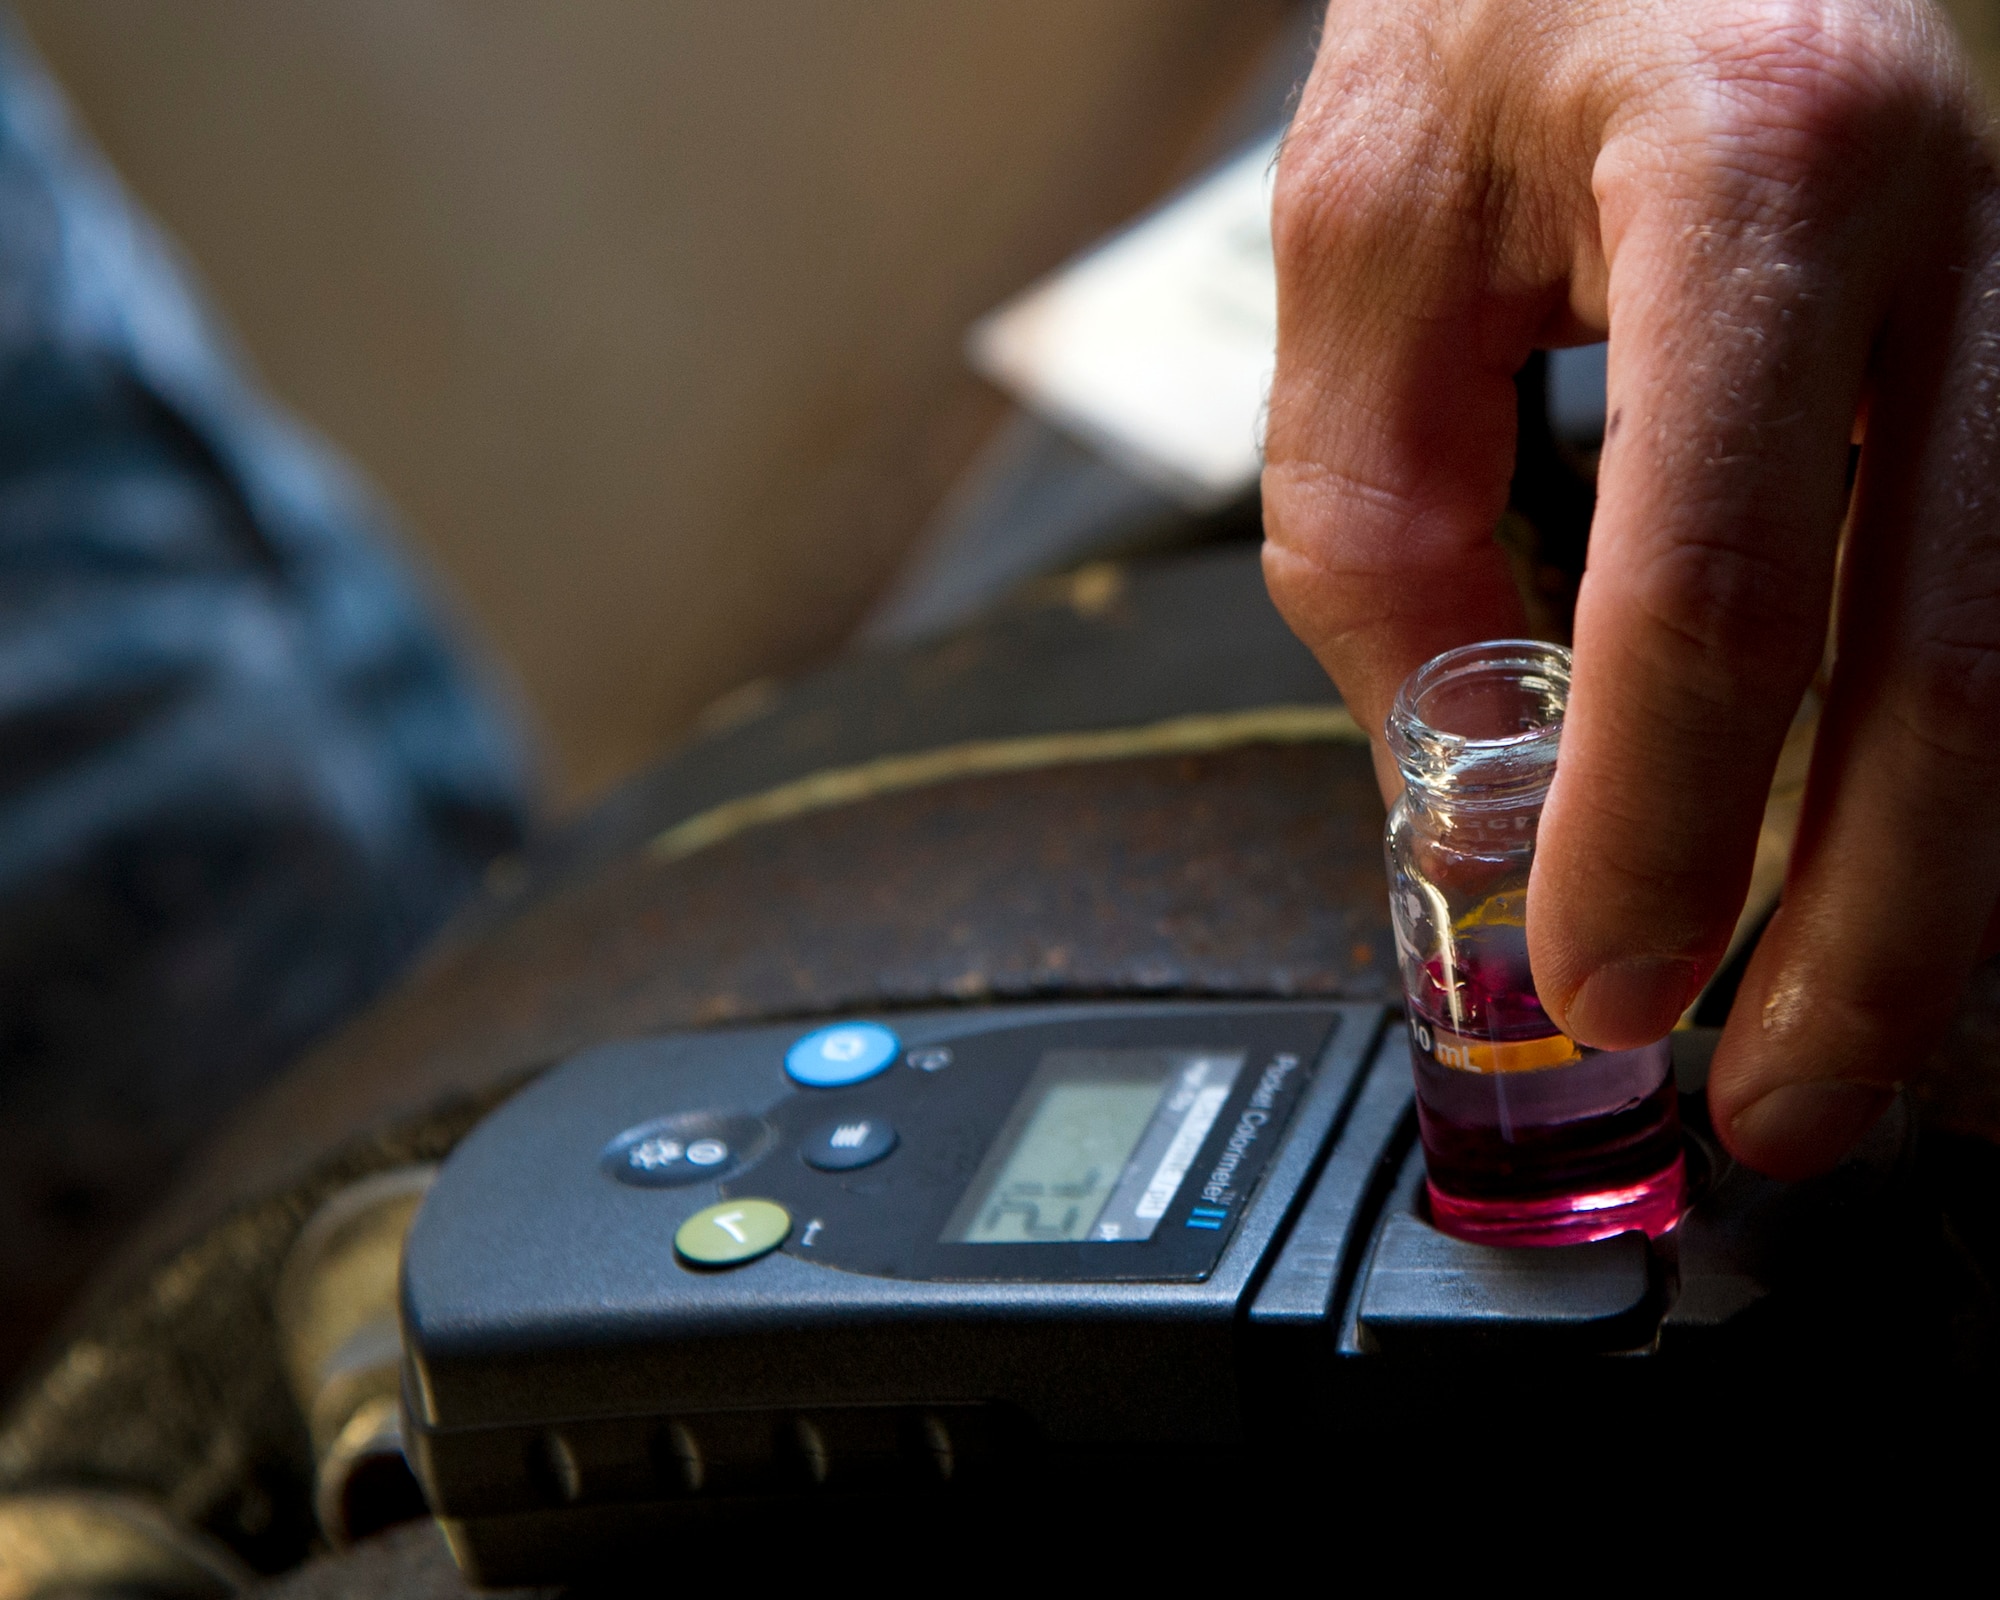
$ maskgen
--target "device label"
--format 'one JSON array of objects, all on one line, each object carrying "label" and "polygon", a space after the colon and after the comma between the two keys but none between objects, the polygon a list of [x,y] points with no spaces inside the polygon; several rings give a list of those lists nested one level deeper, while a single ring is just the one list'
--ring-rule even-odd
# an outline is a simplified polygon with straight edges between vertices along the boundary
[{"label": "device label", "polygon": [[1236,1173],[1251,1154],[1259,1139],[1278,1113],[1279,1101],[1301,1065],[1299,1056],[1282,1052],[1266,1067],[1236,1123],[1215,1166],[1202,1186],[1202,1199],[1210,1205],[1228,1208],[1239,1195],[1234,1183]]}]

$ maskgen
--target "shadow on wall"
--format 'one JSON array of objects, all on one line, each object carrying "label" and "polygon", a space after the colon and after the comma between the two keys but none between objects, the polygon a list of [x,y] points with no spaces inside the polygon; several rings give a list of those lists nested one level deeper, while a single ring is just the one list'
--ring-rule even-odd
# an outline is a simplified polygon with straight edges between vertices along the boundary
[{"label": "shadow on wall", "polygon": [[1018,0],[976,6],[902,0],[819,7],[768,0],[606,0],[556,7],[516,0],[337,0],[307,8],[242,0],[128,0],[114,7],[27,0],[21,16],[127,181],[188,248],[277,391],[374,472],[517,675],[550,737],[563,793],[576,799],[632,770],[732,684],[799,666],[845,637],[999,409],[959,360],[962,328],[998,299],[1146,202],[1175,179],[1283,9],[1275,0]]}]

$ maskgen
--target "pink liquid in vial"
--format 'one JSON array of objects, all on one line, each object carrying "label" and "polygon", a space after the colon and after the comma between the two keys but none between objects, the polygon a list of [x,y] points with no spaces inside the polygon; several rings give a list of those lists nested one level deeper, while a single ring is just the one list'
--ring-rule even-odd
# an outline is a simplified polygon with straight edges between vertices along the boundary
[{"label": "pink liquid in vial", "polygon": [[1675,1226],[1684,1205],[1685,1177],[1675,1088],[1666,1040],[1630,1052],[1582,1050],[1579,1058],[1552,1065],[1574,1051],[1545,1014],[1534,992],[1520,930],[1488,928],[1474,949],[1461,944],[1449,992],[1441,960],[1427,962],[1410,1001],[1411,1049],[1433,1220],[1441,1230],[1464,1239],[1497,1244],[1563,1244],[1601,1238],[1636,1229],[1655,1237]]}]

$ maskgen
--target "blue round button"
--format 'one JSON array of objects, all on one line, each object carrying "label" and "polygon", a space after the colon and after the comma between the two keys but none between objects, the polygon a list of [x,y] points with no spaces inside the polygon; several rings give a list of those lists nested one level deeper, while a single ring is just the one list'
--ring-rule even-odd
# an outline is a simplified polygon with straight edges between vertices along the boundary
[{"label": "blue round button", "polygon": [[842,1023],[817,1030],[798,1039],[786,1052],[786,1071],[796,1082],[815,1087],[840,1087],[863,1081],[885,1070],[900,1052],[900,1041],[892,1031],[875,1023]]}]

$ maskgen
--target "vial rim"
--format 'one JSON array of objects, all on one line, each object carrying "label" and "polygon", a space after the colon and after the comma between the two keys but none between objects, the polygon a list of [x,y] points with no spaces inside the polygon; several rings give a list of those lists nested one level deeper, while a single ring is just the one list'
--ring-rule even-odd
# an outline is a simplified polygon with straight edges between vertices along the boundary
[{"label": "vial rim", "polygon": [[[1385,724],[1385,740],[1407,787],[1425,798],[1448,798],[1457,805],[1513,804],[1545,794],[1553,779],[1569,689],[1572,655],[1568,647],[1542,640],[1510,638],[1476,642],[1439,653],[1410,674],[1400,686]],[[1451,733],[1428,724],[1417,708],[1442,683],[1474,670],[1498,672],[1510,669],[1523,679],[1532,673],[1558,682],[1561,709],[1550,723],[1519,733],[1489,740]]]}]

